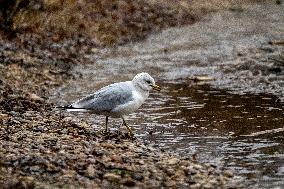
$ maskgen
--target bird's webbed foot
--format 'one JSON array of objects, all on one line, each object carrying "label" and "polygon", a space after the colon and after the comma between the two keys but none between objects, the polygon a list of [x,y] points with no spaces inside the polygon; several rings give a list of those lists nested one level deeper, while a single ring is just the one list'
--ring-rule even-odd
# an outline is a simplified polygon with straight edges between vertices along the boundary
[{"label": "bird's webbed foot", "polygon": [[110,131],[111,130],[106,130],[104,129],[100,131],[100,134],[104,136],[109,136],[111,134]]}]

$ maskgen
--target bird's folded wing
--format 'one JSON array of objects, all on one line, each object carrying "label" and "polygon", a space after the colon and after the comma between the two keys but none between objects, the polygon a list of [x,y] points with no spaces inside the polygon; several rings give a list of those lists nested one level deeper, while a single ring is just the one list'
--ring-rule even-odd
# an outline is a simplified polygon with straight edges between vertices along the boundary
[{"label": "bird's folded wing", "polygon": [[70,108],[79,109],[83,109],[92,111],[100,113],[101,112],[111,112],[112,110],[118,106],[126,103],[133,100],[132,91],[132,87],[129,83],[125,82],[123,82],[119,83],[113,84],[103,88],[95,93],[85,97],[79,100],[72,104],[71,104]]}]

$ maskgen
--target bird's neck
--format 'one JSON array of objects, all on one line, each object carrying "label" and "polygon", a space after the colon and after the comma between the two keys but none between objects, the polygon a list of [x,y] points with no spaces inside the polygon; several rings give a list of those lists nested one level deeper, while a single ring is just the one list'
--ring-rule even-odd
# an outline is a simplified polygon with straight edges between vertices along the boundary
[{"label": "bird's neck", "polygon": [[134,86],[136,90],[143,99],[144,100],[146,100],[148,98],[149,94],[149,90],[147,90],[143,88],[137,84],[134,84]]}]

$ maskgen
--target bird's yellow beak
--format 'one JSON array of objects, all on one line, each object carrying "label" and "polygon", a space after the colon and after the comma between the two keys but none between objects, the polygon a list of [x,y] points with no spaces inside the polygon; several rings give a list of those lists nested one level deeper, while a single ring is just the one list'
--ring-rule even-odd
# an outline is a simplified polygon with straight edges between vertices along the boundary
[{"label": "bird's yellow beak", "polygon": [[153,90],[157,91],[161,91],[161,87],[157,85],[152,85],[150,86],[154,89]]}]

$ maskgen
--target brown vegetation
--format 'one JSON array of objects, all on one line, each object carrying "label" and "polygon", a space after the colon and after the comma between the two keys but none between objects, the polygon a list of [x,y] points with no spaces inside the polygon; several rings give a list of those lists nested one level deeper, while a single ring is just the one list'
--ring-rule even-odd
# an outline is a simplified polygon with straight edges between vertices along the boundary
[{"label": "brown vegetation", "polygon": [[195,20],[188,11],[181,6],[172,8],[163,5],[163,3],[151,3],[144,0],[116,0],[112,1],[104,0],[84,0],[80,1],[76,0],[43,0],[27,2],[23,0],[16,0],[14,4],[7,6],[9,11],[1,11],[7,14],[6,19],[9,19],[10,30],[17,33],[26,32],[35,33],[43,35],[52,35],[54,40],[59,40],[66,37],[85,36],[95,38],[99,43],[108,45],[115,44],[120,44],[131,40],[135,40],[143,38],[151,31],[158,30],[165,27],[181,24],[191,23]]}]

